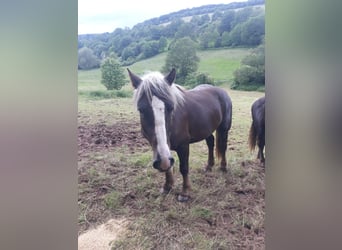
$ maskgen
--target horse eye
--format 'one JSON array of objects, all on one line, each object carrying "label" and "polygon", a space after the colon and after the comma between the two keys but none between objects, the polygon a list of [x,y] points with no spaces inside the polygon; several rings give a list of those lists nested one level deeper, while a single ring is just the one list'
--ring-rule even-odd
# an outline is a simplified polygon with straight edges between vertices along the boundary
[{"label": "horse eye", "polygon": [[166,110],[169,112],[173,111],[173,106],[171,105],[166,105]]}]

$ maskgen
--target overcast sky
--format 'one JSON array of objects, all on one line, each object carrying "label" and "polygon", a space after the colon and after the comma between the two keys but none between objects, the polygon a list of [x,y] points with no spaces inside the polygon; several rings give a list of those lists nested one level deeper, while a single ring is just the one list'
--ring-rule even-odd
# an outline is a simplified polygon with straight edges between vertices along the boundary
[{"label": "overcast sky", "polygon": [[211,4],[226,4],[232,2],[243,2],[248,0],[166,0],[168,1],[160,0],[84,0],[78,0],[78,34],[102,33],[107,32],[111,32],[118,28],[123,28],[127,27],[131,28],[136,24],[155,17],[188,8],[191,8]]}]

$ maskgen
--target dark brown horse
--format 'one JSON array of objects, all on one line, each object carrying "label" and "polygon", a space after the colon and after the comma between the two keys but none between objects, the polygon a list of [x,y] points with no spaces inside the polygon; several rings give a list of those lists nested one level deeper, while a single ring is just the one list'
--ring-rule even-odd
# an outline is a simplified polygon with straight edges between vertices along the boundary
[{"label": "dark brown horse", "polygon": [[180,164],[180,169],[183,179],[183,187],[182,192],[178,197],[178,201],[185,201],[189,200],[190,183],[188,175],[189,170],[189,144],[197,142],[205,139],[209,150],[206,170],[210,171],[214,164],[214,137],[212,134],[216,129],[216,151],[217,155],[221,160],[220,166],[221,170],[226,171],[227,169],[226,155],[228,132],[231,126],[232,110],[232,104],[230,98],[224,90],[210,85],[201,85],[191,90],[187,91],[178,85],[173,83],[176,75],[175,68],[166,76],[158,72],[154,72],[147,74],[141,78],[127,69],[129,74],[130,79],[135,90],[134,98],[137,108],[140,113],[140,119],[143,136],[148,140],[153,150],[153,167],[161,172],[165,172],[166,180],[162,192],[167,193],[171,190],[174,183],[173,175],[171,169],[174,163],[174,159],[171,155],[170,150],[176,150]]},{"label": "dark brown horse", "polygon": [[257,160],[258,158],[263,166],[264,166],[265,162],[264,152],[265,142],[265,96],[260,98],[254,102],[251,109],[252,119],[253,120],[251,126],[249,134],[249,145],[252,152],[255,148],[256,144],[257,144],[259,149],[258,151]]}]

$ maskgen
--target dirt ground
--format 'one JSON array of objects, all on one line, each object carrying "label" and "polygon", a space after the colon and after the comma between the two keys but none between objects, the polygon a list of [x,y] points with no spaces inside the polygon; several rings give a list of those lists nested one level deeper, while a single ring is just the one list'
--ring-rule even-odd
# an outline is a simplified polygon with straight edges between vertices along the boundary
[{"label": "dirt ground", "polygon": [[[161,200],[160,195],[157,190],[163,181],[163,177],[158,173],[153,172],[150,182],[140,185],[138,181],[142,174],[141,165],[145,165],[137,160],[133,167],[128,167],[131,163],[128,158],[135,154],[151,153],[147,141],[141,136],[139,123],[132,121],[123,121],[109,126],[103,123],[97,124],[79,124],[78,129],[78,143],[79,165],[78,170],[79,180],[79,235],[113,218],[120,218],[124,217],[129,221],[143,220],[144,216],[149,215],[152,209],[156,215],[160,214],[161,220],[165,219],[168,224],[164,228],[168,228],[169,243],[165,243],[166,239],[160,239],[154,228],[147,228],[145,232],[136,232],[143,228],[135,226],[128,227],[128,232],[125,237],[134,241],[134,237],[147,237],[154,242],[146,247],[170,246],[171,242],[182,247],[182,238],[187,232],[183,231],[185,227],[195,231],[207,239],[212,239],[212,249],[229,249],[224,246],[233,245],[238,249],[265,249],[264,211],[265,207],[265,169],[259,166],[258,161],[241,161],[239,166],[232,176],[223,177],[219,170],[208,173],[202,173],[199,169],[192,170],[192,179],[194,190],[198,195],[186,204],[179,204],[175,199],[176,193]],[[107,198],[114,190],[120,194],[119,204]],[[197,248],[190,243],[184,248]],[[189,234],[195,242],[197,236]],[[234,144],[229,149],[234,152]],[[126,243],[127,249],[133,246]],[[181,182],[178,175],[178,187]],[[203,191],[203,196],[198,194]],[[125,249],[124,245],[120,246]]]}]

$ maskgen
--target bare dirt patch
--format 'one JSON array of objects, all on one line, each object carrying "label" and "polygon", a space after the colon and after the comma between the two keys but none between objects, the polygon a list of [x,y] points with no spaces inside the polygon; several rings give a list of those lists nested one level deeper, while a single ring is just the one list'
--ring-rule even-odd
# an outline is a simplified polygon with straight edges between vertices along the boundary
[{"label": "bare dirt patch", "polygon": [[123,219],[110,219],[110,220],[94,229],[88,231],[84,233],[78,237],[78,250],[106,250],[110,249],[110,244],[118,238],[120,234],[124,233],[127,222]]},{"label": "bare dirt patch", "polygon": [[106,148],[120,147],[125,146],[137,148],[149,145],[148,144],[147,141],[143,138],[140,132],[140,124],[136,122],[129,121],[125,122],[121,122],[111,125],[107,125],[103,123],[87,125],[78,125],[78,143],[79,153],[91,150],[100,150]]}]

